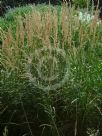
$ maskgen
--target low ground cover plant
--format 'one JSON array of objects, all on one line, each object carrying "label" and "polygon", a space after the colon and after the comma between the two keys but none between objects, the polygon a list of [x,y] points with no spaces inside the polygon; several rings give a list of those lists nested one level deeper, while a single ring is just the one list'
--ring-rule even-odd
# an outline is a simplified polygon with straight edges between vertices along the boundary
[{"label": "low ground cover plant", "polygon": [[64,4],[59,10],[55,7],[52,8],[50,5],[47,9],[42,12],[36,8],[33,8],[32,12],[27,13],[24,16],[20,15],[15,18],[16,25],[7,27],[6,32],[1,26],[0,33],[1,42],[0,45],[0,69],[1,67],[0,85],[0,135],[15,136],[21,135],[34,136],[32,135],[41,136],[81,136],[102,135],[102,65],[102,24],[97,25],[97,13],[95,16],[89,23],[81,21],[77,15],[77,11],[73,8],[69,8]]}]

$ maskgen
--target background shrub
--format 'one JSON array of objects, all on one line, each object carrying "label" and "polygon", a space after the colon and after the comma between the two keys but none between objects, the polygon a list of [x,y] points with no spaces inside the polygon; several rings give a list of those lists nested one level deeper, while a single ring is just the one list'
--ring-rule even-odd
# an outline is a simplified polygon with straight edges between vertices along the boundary
[{"label": "background shrub", "polygon": [[[49,4],[49,0],[1,0],[0,8],[1,6],[0,11],[1,9],[1,15],[8,9],[20,6],[23,6],[27,4],[39,4],[44,3]],[[87,7],[87,0],[73,0],[75,1],[72,0],[71,3],[73,3],[75,6],[76,7],[84,8]],[[60,4],[64,1],[62,0],[50,0],[50,3],[54,5],[62,5]],[[65,0],[68,2],[69,4],[69,0]]]},{"label": "background shrub", "polygon": [[90,0],[89,1],[87,0],[74,0],[75,7],[86,8],[88,3],[90,3]]}]

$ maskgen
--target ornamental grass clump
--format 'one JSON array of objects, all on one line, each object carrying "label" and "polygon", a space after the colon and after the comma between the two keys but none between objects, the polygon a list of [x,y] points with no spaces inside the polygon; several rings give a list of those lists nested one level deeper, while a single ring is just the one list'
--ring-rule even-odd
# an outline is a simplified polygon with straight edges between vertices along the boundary
[{"label": "ornamental grass clump", "polygon": [[66,136],[70,135],[71,136],[76,135],[86,136],[88,135],[87,131],[92,129],[101,133],[102,123],[101,124],[102,116],[102,101],[101,103],[102,95],[102,46],[101,47],[102,39],[102,24],[97,25],[96,21],[97,17],[95,17],[88,23],[82,22],[77,15],[77,11],[72,8],[67,8],[64,4],[59,12],[56,7],[51,10],[50,5],[47,11],[41,13],[38,9],[33,9],[32,13],[28,14],[23,17],[19,15],[16,19],[16,24],[15,29],[11,26],[5,31],[2,29],[0,29],[1,44],[0,49],[1,74],[0,87],[0,101],[1,105],[0,112],[0,129],[2,133],[6,125],[7,131],[10,136],[19,135],[54,136]]}]

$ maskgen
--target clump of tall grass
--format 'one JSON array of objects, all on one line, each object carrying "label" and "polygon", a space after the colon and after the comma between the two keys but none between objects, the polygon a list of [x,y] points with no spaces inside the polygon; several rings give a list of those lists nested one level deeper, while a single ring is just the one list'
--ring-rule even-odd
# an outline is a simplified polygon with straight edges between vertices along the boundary
[{"label": "clump of tall grass", "polygon": [[[0,35],[2,43],[0,51],[1,59],[0,58],[1,66],[1,80],[0,95],[3,107],[9,106],[8,107],[5,114],[1,114],[0,123],[6,125],[16,124],[20,125],[20,129],[24,125],[20,132],[16,129],[17,133],[23,134],[27,133],[31,135],[49,135],[55,136],[80,135],[87,136],[87,128],[93,128],[97,130],[101,123],[102,115],[101,111],[102,109],[102,105],[101,101],[102,95],[101,91],[102,85],[102,54],[101,50],[102,34],[102,25],[97,25],[96,18],[98,17],[94,17],[90,23],[84,23],[80,21],[76,10],[72,8],[69,8],[64,5],[59,12],[55,7],[52,11],[49,5],[47,12],[41,12],[37,10],[33,9],[32,13],[27,14],[24,18],[21,16],[17,17],[16,23],[17,23],[16,29],[14,31],[10,26],[6,32],[0,29]],[[47,90],[43,88],[48,85],[50,87],[55,84],[59,82],[63,79],[66,69],[68,69],[68,77],[66,81],[60,87]],[[50,80],[50,76],[56,78],[54,82]],[[43,73],[44,78],[40,75],[39,70]],[[16,131],[11,125],[10,129]],[[43,89],[39,87],[42,83]],[[57,70],[58,77],[55,76]],[[27,130],[25,125],[29,126]],[[12,136],[12,131],[10,133]],[[60,51],[60,55],[58,54]]]}]

